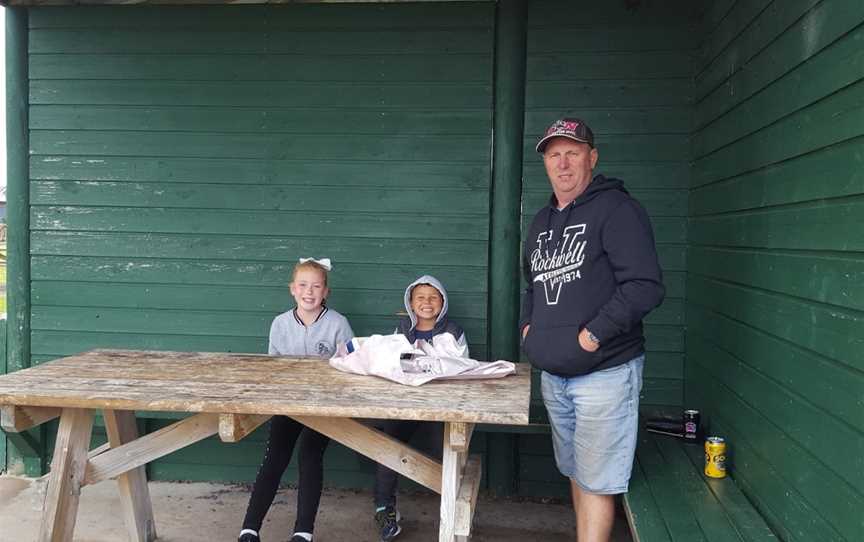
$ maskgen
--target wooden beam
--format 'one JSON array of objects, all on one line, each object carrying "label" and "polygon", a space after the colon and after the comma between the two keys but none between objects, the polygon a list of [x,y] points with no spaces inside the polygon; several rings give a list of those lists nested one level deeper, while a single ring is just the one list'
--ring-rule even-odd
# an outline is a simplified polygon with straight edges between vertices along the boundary
[{"label": "wooden beam", "polygon": [[[124,520],[129,540],[135,542],[153,542],[157,538],[151,500],[144,465],[117,476],[118,487],[120,494]],[[109,444],[113,450],[138,439],[137,423],[134,412],[128,411],[104,410],[103,415]]]},{"label": "wooden beam", "polygon": [[392,437],[349,418],[332,418],[301,416],[292,416],[297,421],[335,440],[418,483],[438,493],[441,493],[441,464]]},{"label": "wooden beam", "polygon": [[219,419],[219,436],[222,441],[228,443],[234,443],[238,442],[247,436],[262,424],[271,418],[271,416],[265,415],[220,414]]},{"label": "wooden beam", "polygon": [[110,479],[191,444],[218,433],[218,414],[200,413],[131,442],[112,449],[94,458],[89,462],[84,482],[85,485],[93,484],[106,479]]},{"label": "wooden beam", "polygon": [[450,426],[451,430],[450,441],[452,447],[457,451],[462,452],[466,452],[468,451],[475,424],[467,423],[457,423]]},{"label": "wooden beam", "polygon": [[39,537],[39,542],[71,542],[75,524],[81,489],[87,462],[87,455],[93,424],[93,410],[68,408],[62,411],[54,452]]},{"label": "wooden beam", "polygon": [[0,426],[4,431],[16,433],[35,427],[60,416],[61,409],[52,407],[39,407],[6,405],[0,406]]},{"label": "wooden beam", "polygon": [[480,455],[472,455],[467,461],[465,467],[460,490],[456,502],[455,525],[454,529],[456,537],[469,537],[471,533],[471,528],[479,490],[482,473],[482,465]]},{"label": "wooden beam", "polygon": [[461,473],[465,454],[453,448],[451,441],[452,435],[466,432],[463,428],[453,427],[459,423],[445,423],[442,463],[441,490],[439,542],[455,542],[456,538],[455,528],[456,514],[456,502],[461,486]]}]

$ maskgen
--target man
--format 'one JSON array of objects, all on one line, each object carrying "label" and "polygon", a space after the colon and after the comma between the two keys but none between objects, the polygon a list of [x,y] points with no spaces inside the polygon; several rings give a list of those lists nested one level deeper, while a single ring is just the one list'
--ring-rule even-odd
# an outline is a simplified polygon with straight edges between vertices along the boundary
[{"label": "man", "polygon": [[636,444],[639,397],[644,359],[643,317],[662,302],[664,291],[651,225],[644,208],[628,194],[620,180],[592,174],[599,158],[591,129],[580,119],[562,118],[551,125],[535,148],[541,154],[553,192],[549,203],[536,214],[526,237],[523,259],[527,287],[523,295],[520,328],[524,349],[531,363],[542,370],[542,393],[552,429],[554,451],[558,468],[570,481],[579,542],[608,541],[614,520],[614,495],[627,492]]}]

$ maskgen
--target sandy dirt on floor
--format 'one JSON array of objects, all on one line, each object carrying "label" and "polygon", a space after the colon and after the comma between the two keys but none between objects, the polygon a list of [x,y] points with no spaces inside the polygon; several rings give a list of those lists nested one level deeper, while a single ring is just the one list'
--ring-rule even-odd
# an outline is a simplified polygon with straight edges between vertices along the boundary
[{"label": "sandy dirt on floor", "polygon": [[[235,542],[249,495],[247,486],[200,483],[150,482],[150,489],[159,542]],[[475,518],[473,542],[561,541],[574,541],[573,516],[569,502],[489,498],[481,495]],[[315,532],[315,542],[378,542],[372,516],[371,492],[329,489],[323,494]],[[46,485],[44,481],[0,475],[0,542],[23,542],[36,540]],[[75,536],[76,542],[118,542],[127,540],[122,520],[116,483],[110,481],[83,488]],[[418,493],[399,495],[399,507],[403,516],[403,534],[398,537],[399,542],[437,541],[438,499],[435,495]],[[262,529],[263,542],[284,542],[290,537],[293,524],[296,491],[287,487],[279,492]],[[630,540],[625,518],[618,516],[614,542],[625,542]]]}]

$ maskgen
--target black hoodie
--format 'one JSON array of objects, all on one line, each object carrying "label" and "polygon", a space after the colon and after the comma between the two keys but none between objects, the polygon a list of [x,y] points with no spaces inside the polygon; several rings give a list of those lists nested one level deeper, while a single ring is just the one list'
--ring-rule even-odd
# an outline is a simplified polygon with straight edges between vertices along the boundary
[{"label": "black hoodie", "polygon": [[[556,197],[534,217],[525,241],[523,257],[524,275],[528,283],[522,299],[520,331],[530,323],[530,330],[522,343],[531,363],[544,371],[563,376],[581,375],[623,364],[645,352],[642,318],[662,302],[665,293],[650,221],[643,207],[624,190],[622,181],[597,175],[582,194],[562,210],[558,210]],[[585,327],[599,339],[601,348],[592,353],[581,348],[577,337]]]}]

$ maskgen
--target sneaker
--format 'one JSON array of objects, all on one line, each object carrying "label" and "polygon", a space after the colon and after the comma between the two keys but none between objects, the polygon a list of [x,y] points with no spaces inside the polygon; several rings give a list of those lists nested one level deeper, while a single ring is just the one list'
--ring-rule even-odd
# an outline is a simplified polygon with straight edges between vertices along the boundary
[{"label": "sneaker", "polygon": [[299,535],[294,535],[290,538],[289,542],[308,542],[307,539]]},{"label": "sneaker", "polygon": [[383,510],[376,512],[375,516],[375,520],[380,530],[381,542],[389,542],[401,533],[401,527],[399,523],[401,520],[401,516],[394,506],[388,506]]},{"label": "sneaker", "polygon": [[238,538],[238,542],[261,542],[260,537],[254,534],[248,532],[243,534]]}]

